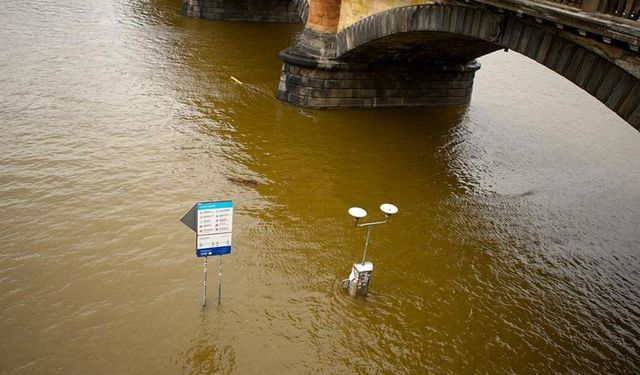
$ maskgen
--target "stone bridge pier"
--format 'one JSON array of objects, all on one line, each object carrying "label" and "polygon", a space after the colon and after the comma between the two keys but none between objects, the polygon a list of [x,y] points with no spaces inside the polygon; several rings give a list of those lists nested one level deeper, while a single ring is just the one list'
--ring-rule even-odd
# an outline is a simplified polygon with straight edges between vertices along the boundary
[{"label": "stone bridge pier", "polygon": [[[314,108],[413,106],[438,105],[464,105],[470,102],[475,72],[481,67],[474,58],[501,48],[491,43],[440,32],[444,25],[445,8],[437,6],[435,13],[428,6],[419,11],[413,7],[392,8],[352,24],[353,18],[341,16],[342,11],[356,11],[353,6],[345,6],[341,0],[312,0],[309,5],[309,14],[303,34],[296,45],[281,51],[280,57],[284,62],[278,89],[278,99],[297,105]],[[477,29],[488,39],[497,38],[499,30],[499,18],[489,18],[478,21]],[[464,24],[460,18],[459,27]]]}]

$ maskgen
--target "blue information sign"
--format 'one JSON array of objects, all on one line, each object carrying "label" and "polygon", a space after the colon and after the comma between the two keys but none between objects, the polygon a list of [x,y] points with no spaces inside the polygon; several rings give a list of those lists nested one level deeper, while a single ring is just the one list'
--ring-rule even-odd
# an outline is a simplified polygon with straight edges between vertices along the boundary
[{"label": "blue information sign", "polygon": [[196,242],[196,256],[203,257],[229,254],[231,252],[232,236],[233,208],[233,201],[219,201],[217,202],[201,202],[196,205],[196,231],[197,235]]}]

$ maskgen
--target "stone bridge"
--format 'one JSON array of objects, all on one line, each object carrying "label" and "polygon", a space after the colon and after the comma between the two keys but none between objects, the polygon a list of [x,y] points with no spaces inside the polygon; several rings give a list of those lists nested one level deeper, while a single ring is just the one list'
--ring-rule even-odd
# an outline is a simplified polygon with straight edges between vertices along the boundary
[{"label": "stone bridge", "polygon": [[445,105],[464,105],[470,102],[475,72],[480,68],[476,58],[500,49],[516,51],[555,71],[595,97],[640,131],[640,39],[640,0],[566,0],[559,2],[535,0],[277,0],[182,0],[184,15],[213,19],[283,22],[305,22],[304,31],[291,46],[279,54],[284,63],[277,94],[279,99],[302,107],[322,108]]}]

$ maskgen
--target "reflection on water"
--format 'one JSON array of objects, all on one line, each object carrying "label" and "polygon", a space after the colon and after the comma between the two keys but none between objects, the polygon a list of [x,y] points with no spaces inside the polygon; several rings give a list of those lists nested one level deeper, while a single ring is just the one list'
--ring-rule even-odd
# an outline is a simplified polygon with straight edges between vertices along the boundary
[{"label": "reflection on water", "polygon": [[[280,68],[277,53],[300,31],[302,26],[199,21],[181,17],[176,1],[47,2],[33,0],[5,4],[0,19],[0,128],[0,344],[0,373],[408,373],[633,373],[640,361],[639,222],[640,135],[605,107],[552,72],[510,52],[484,57],[470,107],[409,109],[317,111],[292,107],[273,99]],[[178,220],[194,201],[232,198],[236,204],[234,252],[224,259],[223,304],[201,310],[202,262],[193,255],[193,235]],[[345,210],[357,204],[375,215],[377,205],[387,201],[399,205],[400,213],[373,231],[369,255],[375,266],[370,297],[352,300],[338,288],[361,253],[365,232],[352,224]]]},{"label": "reflection on water", "polygon": [[232,374],[237,372],[236,363],[236,355],[232,345],[228,344],[221,344],[216,333],[208,327],[209,324],[207,316],[203,314],[201,318],[202,331],[198,333],[197,337],[191,340],[189,347],[186,351],[180,353],[175,361],[183,374],[224,374],[228,373]]}]

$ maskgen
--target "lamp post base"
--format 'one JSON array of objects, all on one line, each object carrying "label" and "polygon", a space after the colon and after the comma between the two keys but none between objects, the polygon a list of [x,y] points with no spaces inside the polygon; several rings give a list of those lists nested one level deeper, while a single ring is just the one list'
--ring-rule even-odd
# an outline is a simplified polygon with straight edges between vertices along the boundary
[{"label": "lamp post base", "polygon": [[354,263],[349,278],[343,281],[343,287],[347,289],[349,293],[352,297],[359,296],[365,296],[368,294],[369,282],[370,284],[373,268],[373,264],[370,262],[365,262],[361,263]]}]

